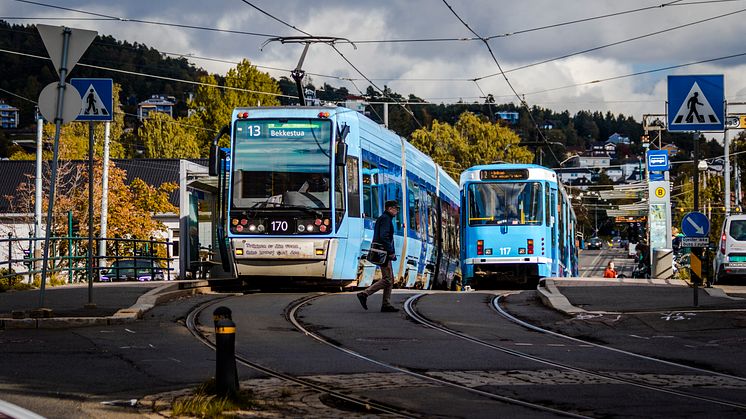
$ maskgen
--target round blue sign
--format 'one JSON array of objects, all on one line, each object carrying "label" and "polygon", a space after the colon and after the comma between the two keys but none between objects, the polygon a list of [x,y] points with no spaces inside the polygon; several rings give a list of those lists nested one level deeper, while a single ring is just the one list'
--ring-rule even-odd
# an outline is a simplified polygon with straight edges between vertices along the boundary
[{"label": "round blue sign", "polygon": [[682,219],[681,228],[684,235],[688,237],[704,237],[708,236],[710,228],[710,223],[706,215],[700,212],[689,212]]}]

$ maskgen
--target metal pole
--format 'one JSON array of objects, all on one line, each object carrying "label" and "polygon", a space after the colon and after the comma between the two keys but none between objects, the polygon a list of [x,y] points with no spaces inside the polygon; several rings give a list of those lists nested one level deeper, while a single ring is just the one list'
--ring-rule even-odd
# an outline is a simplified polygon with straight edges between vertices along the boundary
[{"label": "metal pole", "polygon": [[47,266],[49,254],[49,244],[53,221],[53,215],[55,184],[57,176],[57,163],[59,152],[59,139],[61,130],[65,89],[66,85],[65,81],[67,74],[67,59],[69,46],[69,42],[72,30],[66,27],[63,30],[63,47],[61,57],[60,73],[55,121],[55,133],[53,149],[53,156],[51,164],[51,171],[45,236],[44,243],[42,263],[42,271],[39,296],[39,307],[43,309],[44,301],[45,287],[47,276]]},{"label": "metal pole", "polygon": [[384,125],[387,129],[389,126],[389,108],[388,103],[384,103],[383,105],[384,119]]},{"label": "metal pole", "polygon": [[72,211],[68,211],[68,229],[67,233],[68,239],[68,283],[73,283],[73,255],[75,254],[73,250],[73,215]]},{"label": "metal pole", "polygon": [[93,121],[89,121],[89,134],[88,167],[88,234],[87,265],[88,287],[88,304],[85,306],[90,308],[93,304],[93,258],[94,238],[93,233],[94,219],[94,180],[93,165],[95,138],[95,126]]},{"label": "metal pole", "polygon": [[[693,176],[694,190],[693,203],[694,211],[699,211],[699,170],[698,166],[699,162],[699,132],[694,132],[694,171]],[[698,289],[700,278],[692,270],[691,274],[692,278],[691,277],[693,288],[693,305],[698,307]],[[692,255],[701,261],[701,253],[698,248],[694,247],[692,249]]]},{"label": "metal pole", "polygon": [[[42,226],[42,202],[43,198],[42,179],[43,152],[42,154],[43,146],[43,119],[40,115],[37,121],[36,162],[35,194],[35,220],[33,236],[38,239]],[[34,249],[36,246],[36,241],[34,241]]]},{"label": "metal pole", "polygon": [[726,126],[724,134],[724,147],[725,151],[724,156],[724,178],[725,182],[724,187],[724,194],[725,216],[729,215],[731,211],[730,199],[731,193],[730,167],[729,144],[729,130]]},{"label": "metal pole", "polygon": [[110,121],[106,121],[105,125],[102,174],[102,191],[101,204],[100,227],[100,232],[99,249],[98,253],[99,257],[99,267],[104,268],[105,266],[106,248],[107,243],[106,239],[108,232],[108,196],[109,188],[108,184],[109,170],[109,148],[110,128],[111,124]]}]

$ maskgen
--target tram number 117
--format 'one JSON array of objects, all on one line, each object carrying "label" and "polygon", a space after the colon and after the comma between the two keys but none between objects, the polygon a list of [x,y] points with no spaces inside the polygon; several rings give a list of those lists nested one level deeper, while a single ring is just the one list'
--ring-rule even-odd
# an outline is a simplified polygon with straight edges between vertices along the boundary
[{"label": "tram number 117", "polygon": [[511,247],[501,247],[500,249],[499,247],[500,255],[509,255],[511,250]]}]

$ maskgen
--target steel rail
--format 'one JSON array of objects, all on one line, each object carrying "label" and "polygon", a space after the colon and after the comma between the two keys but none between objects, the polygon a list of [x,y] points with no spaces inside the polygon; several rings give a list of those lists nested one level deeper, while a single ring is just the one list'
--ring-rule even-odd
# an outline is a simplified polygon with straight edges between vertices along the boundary
[{"label": "steel rail", "polygon": [[301,332],[319,342],[356,358],[372,363],[372,364],[444,386],[455,388],[508,404],[517,405],[533,409],[576,418],[590,418],[587,416],[561,410],[493,393],[488,392],[424,374],[420,373],[375,359],[354,351],[332,342],[305,327],[297,318],[297,314],[301,307],[310,302],[322,296],[320,294],[298,301],[289,311],[287,315],[288,320]]},{"label": "steel rail", "polygon": [[[742,381],[746,381],[746,378],[742,377],[701,368],[640,354],[584,340],[542,328],[519,319],[511,315],[500,306],[500,299],[504,296],[498,295],[492,300],[491,305],[499,314],[515,323],[531,330],[579,343],[584,344],[646,360],[710,375]],[[644,314],[649,312],[637,312],[633,314]]]},{"label": "steel rail", "polygon": [[[405,310],[412,319],[428,327],[473,343],[499,351],[503,353],[554,367],[616,382],[641,388],[652,391],[660,392],[690,399],[746,410],[746,405],[731,401],[697,395],[677,390],[662,388],[632,380],[617,377],[608,374],[573,366],[502,346],[493,344],[483,340],[449,328],[424,317],[416,309],[416,301],[427,294],[418,294],[405,301]],[[501,296],[497,295],[492,301],[498,300]],[[645,358],[656,362],[656,358]],[[578,340],[584,344],[591,344],[588,342]]]},{"label": "steel rail", "polygon": [[[245,366],[272,377],[295,383],[300,385],[334,397],[361,407],[369,413],[385,413],[408,418],[416,418],[421,417],[415,414],[410,413],[398,408],[373,401],[348,395],[313,382],[274,370],[254,362],[240,355],[236,352],[235,360]],[[217,303],[217,301],[210,301],[200,305],[189,313],[186,319],[186,326],[193,336],[205,345],[214,350],[216,349],[216,345],[205,336],[199,329],[197,320],[202,311],[208,307]],[[301,301],[314,297],[305,297]]]}]

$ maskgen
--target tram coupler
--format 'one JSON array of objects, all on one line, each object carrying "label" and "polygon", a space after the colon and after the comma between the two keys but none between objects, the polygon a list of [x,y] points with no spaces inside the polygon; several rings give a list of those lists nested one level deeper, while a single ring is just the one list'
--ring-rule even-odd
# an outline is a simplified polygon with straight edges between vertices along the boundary
[{"label": "tram coupler", "polygon": [[228,397],[235,399],[239,389],[237,370],[235,359],[235,335],[236,329],[235,324],[230,318],[221,318],[215,321],[216,345],[216,373],[215,377],[216,385],[216,391],[219,396]]}]

